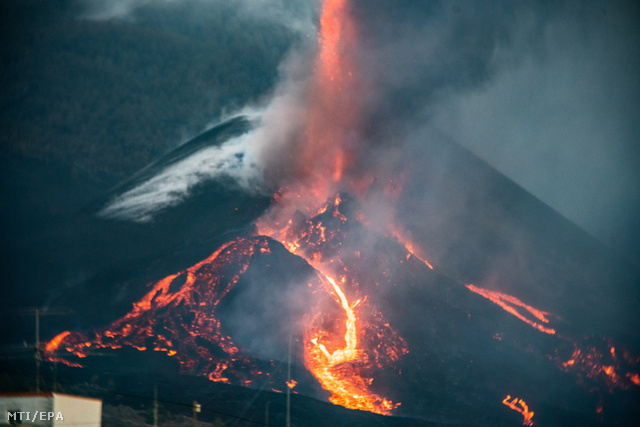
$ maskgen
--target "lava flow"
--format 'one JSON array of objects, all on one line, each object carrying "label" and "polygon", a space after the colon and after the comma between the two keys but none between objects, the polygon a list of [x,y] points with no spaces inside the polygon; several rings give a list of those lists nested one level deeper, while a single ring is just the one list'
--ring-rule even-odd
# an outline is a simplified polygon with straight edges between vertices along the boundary
[{"label": "lava flow", "polygon": [[571,340],[567,339],[564,347],[571,349],[571,354],[567,360],[557,354],[552,358],[561,370],[567,372],[575,372],[579,383],[590,388],[604,388],[607,392],[612,393],[617,389],[622,390],[627,390],[633,387],[640,386],[640,376],[638,372],[640,357],[632,355],[628,350],[615,345],[612,339],[598,339],[594,337],[586,337],[581,345]]},{"label": "lava flow", "polygon": [[[340,244],[335,231],[328,231],[324,222],[306,219],[311,217],[318,218],[330,210],[333,218],[344,222],[347,218],[340,212],[341,196],[331,197],[339,190],[347,190],[357,195],[365,191],[371,180],[362,174],[348,173],[353,165],[359,118],[358,98],[352,95],[358,73],[355,63],[346,52],[355,44],[355,28],[349,16],[347,0],[328,0],[323,3],[320,21],[319,51],[310,90],[312,101],[309,106],[298,174],[304,183],[301,188],[297,186],[285,186],[278,194],[278,204],[257,222],[259,234],[268,236],[280,242],[293,253],[302,257],[317,271],[328,299],[319,297],[306,324],[304,351],[305,366],[313,373],[323,387],[331,393],[330,401],[352,409],[361,409],[388,415],[398,404],[370,391],[369,386],[373,381],[369,374],[376,368],[395,361],[408,351],[404,342],[391,328],[378,311],[364,302],[359,284],[351,278],[348,268],[334,249]],[[365,348],[367,331],[377,330],[384,343],[376,348]],[[323,207],[326,199],[331,200]]]},{"label": "lava flow", "polygon": [[[46,343],[45,352],[49,361],[61,361],[71,366],[80,364],[56,357],[56,351],[63,350],[81,359],[98,349],[117,349],[126,346],[142,351],[149,350],[163,352],[177,360],[183,370],[207,376],[212,381],[249,385],[261,377],[267,382],[275,362],[266,363],[248,355],[225,334],[217,314],[218,306],[240,280],[255,257],[269,255],[275,242],[265,235],[251,238],[239,238],[225,244],[206,259],[183,271],[166,277],[154,284],[149,292],[134,304],[132,311],[103,330],[95,332],[93,338],[77,333],[65,331]],[[296,248],[295,254],[307,260],[315,270],[316,280],[310,280],[306,288],[309,292],[303,332],[305,365],[325,389],[331,392],[330,401],[346,407],[385,414],[400,405],[369,390],[375,371],[388,368],[408,351],[406,344],[392,329],[382,314],[371,305],[356,281],[350,277],[339,251],[341,243],[340,227],[349,220],[340,211],[341,197],[329,201],[317,215],[288,230],[291,241],[285,246]],[[290,379],[285,385],[293,389],[298,381]],[[271,383],[273,389],[282,390],[284,385]]]},{"label": "lava flow", "polygon": [[511,401],[511,396],[508,394],[502,402],[502,403],[506,405],[512,409],[522,414],[524,418],[523,425],[527,426],[531,426],[534,424],[532,420],[534,412],[529,410],[528,406],[524,400],[518,398],[514,398]]},{"label": "lava flow", "polygon": [[[132,311],[103,330],[95,331],[93,339],[78,333],[65,331],[54,338],[45,346],[45,353],[50,361],[57,361],[54,352],[63,349],[79,358],[84,358],[97,349],[117,349],[127,345],[141,351],[150,350],[159,351],[176,358],[184,372],[196,372],[207,376],[211,381],[246,384],[269,374],[259,368],[257,361],[243,354],[230,337],[222,332],[220,322],[216,316],[216,307],[238,281],[257,253],[269,253],[270,247],[268,239],[258,237],[251,239],[239,238],[225,244],[207,258],[184,271],[168,276],[154,284],[152,288],[141,300],[134,304]],[[77,367],[77,363],[59,359],[64,363]]]},{"label": "lava flow", "polygon": [[[477,287],[471,284],[467,284],[466,286],[469,290],[478,294],[488,299],[519,319],[542,332],[549,334],[553,334],[557,333],[554,329],[546,327],[541,323],[549,323],[548,317],[550,313],[536,309],[524,303],[518,299],[510,295]],[[518,311],[518,307],[522,308],[531,315],[537,319],[540,323],[530,319]]]},{"label": "lava flow", "polygon": [[[355,309],[361,301],[357,300],[351,304],[336,281],[328,276],[327,279],[339,301],[340,306],[344,313],[344,337],[339,336],[335,331],[329,331],[319,326],[317,321],[312,322],[312,326],[305,334],[305,362],[307,367],[316,377],[325,389],[331,391],[330,402],[353,409],[359,409],[378,413],[387,414],[399,405],[368,390],[371,380],[362,375],[362,368],[357,365],[369,363],[369,358],[365,351],[360,346],[358,319]],[[342,328],[336,328],[339,332]]]},{"label": "lava flow", "polygon": [[348,255],[342,252],[342,233],[349,219],[341,210],[343,198],[339,195],[331,199],[311,218],[296,226],[290,221],[286,230],[270,230],[264,222],[260,223],[259,234],[282,238],[281,243],[293,253],[305,259],[316,270],[323,287],[316,295],[315,305],[305,322],[304,347],[305,365],[325,389],[331,392],[330,401],[348,408],[365,410],[386,415],[399,404],[368,390],[372,381],[371,374],[376,370],[390,366],[408,351],[406,343],[393,330],[380,312],[373,307],[366,300],[360,285],[352,276],[344,260]]}]

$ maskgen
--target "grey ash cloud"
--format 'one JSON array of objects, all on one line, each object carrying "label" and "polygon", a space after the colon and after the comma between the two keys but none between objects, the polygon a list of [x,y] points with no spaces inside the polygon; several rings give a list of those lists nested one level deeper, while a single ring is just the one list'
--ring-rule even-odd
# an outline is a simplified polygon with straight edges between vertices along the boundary
[{"label": "grey ash cloud", "polygon": [[[640,210],[640,98],[640,30],[637,25],[640,9],[634,2],[474,2],[429,2],[393,1],[369,2],[363,0],[353,2],[352,11],[361,27],[360,60],[377,92],[367,95],[372,119],[371,139],[382,145],[392,140],[397,144],[403,131],[415,134],[418,128],[429,134],[443,136],[467,148],[548,205],[605,243],[640,261],[640,222],[637,214]],[[416,161],[411,147],[419,146],[423,140],[404,140],[402,161]]]}]

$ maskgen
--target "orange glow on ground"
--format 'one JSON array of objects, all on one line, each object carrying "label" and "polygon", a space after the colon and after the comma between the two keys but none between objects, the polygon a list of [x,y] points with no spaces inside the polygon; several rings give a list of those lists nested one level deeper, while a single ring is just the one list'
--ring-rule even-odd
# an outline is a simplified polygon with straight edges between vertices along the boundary
[{"label": "orange glow on ground", "polygon": [[432,270],[434,269],[431,263],[427,261],[426,257],[424,253],[417,244],[415,244],[408,234],[397,227],[390,227],[390,234],[397,239],[400,244],[411,254],[423,262],[426,266]]},{"label": "orange glow on ground", "polygon": [[[268,236],[280,242],[291,252],[302,257],[317,270],[324,289],[318,290],[319,300],[312,309],[306,326],[304,352],[305,364],[331,396],[331,402],[350,408],[387,414],[398,405],[369,391],[371,380],[364,372],[375,367],[366,356],[371,350],[362,347],[363,324],[370,325],[380,318],[370,306],[360,311],[359,285],[346,277],[335,274],[322,263],[322,250],[332,238],[320,221],[298,231],[293,219],[302,213],[307,219],[331,209],[337,219],[347,221],[338,208],[342,200],[336,196],[333,206],[321,208],[327,199],[340,191],[348,191],[356,195],[364,194],[373,179],[352,173],[360,117],[358,69],[351,55],[357,39],[354,25],[349,15],[347,0],[324,0],[320,14],[319,49],[309,90],[310,100],[304,135],[296,164],[303,184],[281,188],[274,199],[276,203],[274,211],[255,221],[259,234]],[[393,357],[406,353],[406,344],[387,326],[376,325],[381,335],[389,337],[388,348]],[[320,317],[335,326],[332,330],[323,327]]]},{"label": "orange glow on ground", "polygon": [[[293,253],[305,259],[317,271],[322,287],[316,290],[317,300],[311,303],[309,317],[305,320],[304,349],[304,361],[307,368],[316,378],[324,389],[331,393],[329,400],[333,403],[352,409],[364,410],[387,415],[400,404],[370,391],[371,379],[368,374],[384,365],[397,360],[408,351],[403,340],[395,334],[379,312],[372,307],[363,305],[363,298],[356,296],[361,292],[359,284],[349,278],[346,268],[341,269],[342,274],[334,274],[330,267],[333,261],[340,262],[339,258],[323,259],[323,248],[335,245],[336,234],[325,227],[319,217],[325,214],[343,223],[348,220],[340,211],[342,201],[339,195],[317,210],[313,221],[307,221],[301,229],[293,229],[288,221],[285,230],[270,227],[266,222],[260,222],[259,233],[278,240]],[[383,341],[379,346],[368,347],[365,338],[365,327],[375,331]]]},{"label": "orange glow on ground", "polygon": [[522,414],[524,418],[523,425],[527,426],[531,426],[534,424],[532,420],[534,412],[529,410],[528,406],[524,400],[517,398],[513,398],[511,401],[511,396],[508,394],[502,402],[502,403],[506,405],[512,409]]},{"label": "orange glow on ground", "polygon": [[45,353],[52,353],[56,351],[61,343],[71,332],[69,331],[65,331],[63,332],[58,334],[45,345],[44,350]]},{"label": "orange glow on ground", "polygon": [[297,384],[297,381],[292,379],[293,380],[286,381],[286,385],[291,389],[295,388]]},{"label": "orange glow on ground", "polygon": [[[52,353],[60,348],[79,358],[84,358],[97,349],[117,349],[126,346],[142,351],[153,350],[163,352],[172,357],[176,357],[181,367],[186,371],[192,372],[196,369],[213,381],[231,383],[230,376],[243,381],[247,377],[254,379],[263,375],[252,360],[244,356],[230,338],[221,332],[220,323],[215,317],[215,308],[223,297],[229,292],[249,266],[250,259],[255,253],[268,251],[266,239],[246,239],[240,238],[226,243],[206,259],[183,271],[166,277],[151,286],[151,290],[133,305],[133,310],[101,331],[97,331],[92,340],[79,333],[63,332],[45,345],[45,357],[50,361],[58,361],[71,366],[81,365],[58,358]],[[214,358],[209,349],[197,345],[198,337],[213,343],[219,348]],[[161,311],[173,309],[180,313],[179,317],[167,319],[156,314]],[[185,280],[175,291],[171,289],[176,280]]]},{"label": "orange glow on ground", "polygon": [[636,373],[627,371],[636,365],[640,362],[640,358],[635,357],[625,350],[618,352],[614,346],[609,346],[609,352],[604,352],[594,343],[580,346],[571,340],[570,342],[573,346],[573,351],[569,359],[564,361],[556,357],[556,362],[561,370],[566,371],[574,371],[578,376],[579,383],[584,383],[586,379],[592,380],[608,391],[612,393],[615,389],[626,390],[636,386],[640,386],[640,376]]},{"label": "orange glow on ground", "polygon": [[[75,366],[81,365],[55,357],[55,352],[62,348],[78,358],[85,358],[96,349],[117,349],[126,346],[143,351],[158,351],[175,358],[185,372],[197,372],[215,382],[249,385],[270,374],[266,373],[222,332],[214,309],[247,269],[254,253],[270,253],[267,236],[279,242],[290,252],[305,259],[316,271],[318,286],[308,304],[302,345],[305,366],[329,393],[331,402],[348,408],[388,415],[401,404],[372,391],[374,371],[387,368],[409,351],[407,345],[372,304],[340,258],[339,245],[333,242],[340,232],[313,218],[325,214],[344,225],[348,218],[340,211],[343,200],[335,193],[345,190],[356,196],[364,195],[375,180],[374,176],[354,172],[361,115],[358,92],[363,90],[356,63],[348,54],[357,41],[355,27],[348,14],[348,0],[324,0],[320,19],[319,50],[307,96],[310,100],[302,137],[293,164],[301,182],[282,187],[274,197],[273,208],[255,222],[259,236],[252,239],[239,238],[226,243],[207,258],[188,268],[151,284],[151,289],[135,304],[130,312],[90,338],[67,331],[56,336],[44,346],[47,359]],[[610,388],[640,386],[640,375],[623,370],[617,360],[624,351],[611,346],[603,350],[612,360],[603,361],[601,353],[577,347],[569,359],[556,360],[562,370],[576,370],[586,377],[598,379]],[[532,307],[510,295],[469,285],[467,289],[487,299],[540,332],[553,335],[557,332],[549,326],[549,313]],[[394,237],[407,250],[406,259],[416,257],[433,270],[424,253],[405,231],[391,221],[380,230]],[[501,402],[524,416],[523,425],[533,425],[533,413],[524,401],[509,395]],[[404,179],[387,183],[384,196],[396,202]],[[174,308],[175,318],[158,314]],[[290,379],[285,385],[293,390],[297,382]],[[502,333],[495,333],[492,339],[503,340]],[[326,256],[325,247],[337,253]],[[333,196],[329,204],[322,205]]]},{"label": "orange glow on ground", "polygon": [[355,308],[360,304],[360,299],[350,303],[342,289],[332,277],[326,277],[326,281],[330,284],[337,302],[344,313],[344,335],[314,327],[305,335],[305,362],[308,368],[314,375],[325,389],[331,392],[330,402],[352,409],[359,409],[381,414],[390,414],[399,404],[369,391],[370,380],[362,376],[356,365],[366,363],[365,351],[361,347],[359,342],[358,319]]}]

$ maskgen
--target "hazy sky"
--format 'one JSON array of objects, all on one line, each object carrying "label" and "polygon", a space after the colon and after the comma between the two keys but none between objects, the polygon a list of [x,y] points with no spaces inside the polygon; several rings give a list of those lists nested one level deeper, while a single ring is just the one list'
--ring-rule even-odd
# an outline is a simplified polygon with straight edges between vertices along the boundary
[{"label": "hazy sky", "polygon": [[497,49],[495,62],[506,61],[484,85],[454,95],[443,101],[437,108],[434,121],[439,130],[465,146],[549,205],[608,244],[621,247],[640,256],[640,132],[640,33],[638,8],[628,4],[605,2],[587,6],[576,2],[566,4],[545,20],[539,36],[537,50],[531,51],[523,50],[517,61],[509,62],[510,50],[519,50],[519,43],[506,47],[506,53]]},{"label": "hazy sky", "polygon": [[504,2],[498,1],[487,3],[458,1],[432,2],[354,0],[356,14],[363,29],[364,60],[382,94],[380,103],[399,117],[408,119],[413,127],[423,127],[448,137],[467,148],[550,206],[604,242],[630,254],[640,261],[640,41],[640,8],[635,2],[613,1]]}]

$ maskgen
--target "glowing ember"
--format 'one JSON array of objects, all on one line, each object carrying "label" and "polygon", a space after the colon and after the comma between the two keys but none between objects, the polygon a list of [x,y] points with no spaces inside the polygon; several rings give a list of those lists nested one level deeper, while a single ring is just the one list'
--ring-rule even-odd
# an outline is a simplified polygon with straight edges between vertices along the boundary
[{"label": "glowing ember", "polygon": [[72,332],[69,331],[65,331],[57,335],[45,345],[44,352],[47,353],[51,353],[55,351],[63,340]]},{"label": "glowing ember", "polygon": [[45,344],[43,351],[46,360],[55,363],[61,363],[70,367],[82,367],[82,365],[78,363],[69,361],[63,358],[57,356],[56,353],[62,341],[73,333],[69,331],[65,331],[55,336],[52,340]]},{"label": "glowing ember", "polygon": [[502,402],[502,403],[508,406],[512,409],[522,414],[524,418],[523,425],[527,426],[531,426],[534,424],[532,419],[534,412],[529,410],[528,406],[524,400],[518,398],[514,398],[510,402],[511,396],[508,394]]},{"label": "glowing ember", "polygon": [[117,349],[127,345],[140,351],[152,349],[176,358],[184,371],[201,373],[213,381],[230,383],[232,378],[239,381],[249,378],[253,380],[267,375],[259,369],[255,360],[243,355],[230,338],[221,332],[220,322],[215,316],[216,306],[237,282],[248,267],[254,254],[269,251],[267,238],[244,239],[240,238],[225,244],[209,257],[184,271],[169,276],[157,282],[147,294],[134,304],[132,311],[103,330],[95,332],[95,336],[92,340],[79,333],[62,332],[45,346],[45,354],[48,360],[55,360],[54,352],[63,349],[79,358],[84,358],[96,349]]},{"label": "glowing ember", "polygon": [[396,238],[401,245],[403,245],[409,254],[414,256],[422,261],[426,266],[432,270],[434,269],[431,263],[425,259],[426,257],[420,247],[411,240],[407,233],[402,231],[398,228],[391,228],[391,235]]},{"label": "glowing ember", "polygon": [[637,369],[640,357],[635,357],[625,350],[620,350],[611,344],[611,340],[606,339],[602,340],[591,338],[586,338],[584,343],[580,345],[567,339],[567,344],[573,348],[571,355],[567,361],[556,355],[555,359],[560,369],[567,372],[572,371],[576,373],[579,383],[586,385],[589,380],[598,387],[602,387],[611,393],[616,389],[626,390],[636,386],[640,386],[640,376],[630,370]]},{"label": "glowing ember", "polygon": [[536,309],[524,303],[518,299],[510,295],[494,291],[479,288],[471,284],[467,284],[466,287],[470,290],[488,299],[519,319],[542,332],[549,334],[556,334],[555,330],[547,327],[540,323],[528,318],[519,311],[518,312],[518,307],[522,308],[540,322],[544,323],[548,323],[549,321],[547,317],[550,313]]},{"label": "glowing ember", "polygon": [[297,384],[297,381],[295,380],[288,380],[290,381],[286,381],[286,385],[291,389],[295,388]]}]

